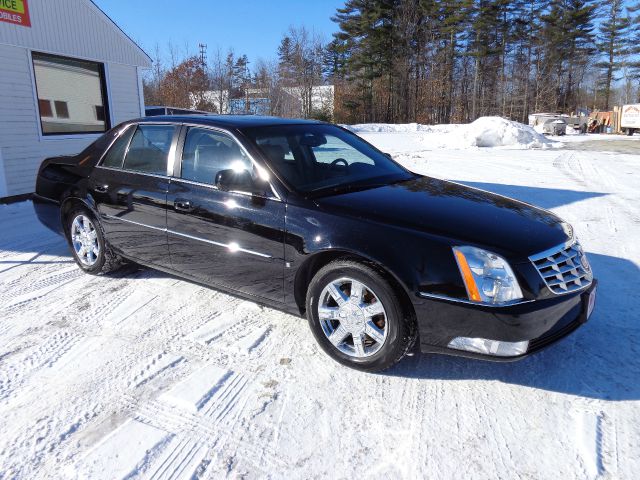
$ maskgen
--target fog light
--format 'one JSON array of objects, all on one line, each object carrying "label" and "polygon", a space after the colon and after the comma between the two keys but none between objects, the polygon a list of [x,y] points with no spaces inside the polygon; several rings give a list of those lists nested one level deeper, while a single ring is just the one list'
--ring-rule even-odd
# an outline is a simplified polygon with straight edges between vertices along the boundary
[{"label": "fog light", "polygon": [[524,354],[527,350],[530,341],[512,342],[505,342],[480,338],[460,337],[455,337],[448,345],[449,348],[484,354],[498,356],[515,356]]}]

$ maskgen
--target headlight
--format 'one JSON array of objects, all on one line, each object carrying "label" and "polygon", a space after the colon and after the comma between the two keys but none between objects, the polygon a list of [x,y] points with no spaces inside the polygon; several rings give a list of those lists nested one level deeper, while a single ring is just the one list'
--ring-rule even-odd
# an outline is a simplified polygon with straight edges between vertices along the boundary
[{"label": "headlight", "polygon": [[469,300],[476,303],[495,304],[503,304],[522,299],[523,295],[513,271],[506,260],[496,254],[477,248],[469,246],[461,246],[452,248],[468,294]]}]

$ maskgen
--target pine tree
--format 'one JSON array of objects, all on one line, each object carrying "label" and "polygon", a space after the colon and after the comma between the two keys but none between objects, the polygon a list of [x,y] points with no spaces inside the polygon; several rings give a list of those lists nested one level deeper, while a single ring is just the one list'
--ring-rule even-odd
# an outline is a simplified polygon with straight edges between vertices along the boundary
[{"label": "pine tree", "polygon": [[628,39],[629,52],[633,60],[629,62],[629,67],[631,80],[635,82],[637,90],[636,95],[636,101],[640,102],[640,61],[638,58],[640,55],[640,1],[627,8],[630,23]]},{"label": "pine tree", "polygon": [[394,41],[393,20],[393,10],[397,1],[391,0],[347,0],[344,7],[339,9],[332,20],[337,23],[340,29],[335,38],[343,42],[352,42],[354,47],[348,59],[349,69],[353,78],[358,83],[363,109],[362,121],[372,121],[376,120],[374,109],[374,81],[386,77],[388,87],[393,88],[391,83],[392,75],[392,61]]},{"label": "pine tree", "polygon": [[295,80],[294,52],[294,48],[291,36],[285,35],[282,39],[278,48],[278,58],[279,74],[285,85],[291,85]]},{"label": "pine tree", "polygon": [[627,56],[630,52],[629,44],[630,26],[630,20],[628,16],[624,15],[622,0],[609,0],[606,9],[605,17],[600,25],[597,47],[603,59],[595,65],[603,72],[604,80],[604,110],[609,110],[611,93],[612,82],[616,80],[615,75],[623,66]]},{"label": "pine tree", "polygon": [[471,105],[471,115],[473,119],[485,114],[491,113],[491,104],[495,99],[495,93],[497,89],[497,76],[500,69],[500,58],[504,51],[504,45],[501,40],[501,35],[504,35],[504,19],[507,3],[503,0],[477,0],[472,10],[467,55],[474,59],[474,70]]},{"label": "pine tree", "polygon": [[577,92],[590,60],[596,51],[593,19],[594,21],[596,5],[593,0],[551,0],[548,12],[542,16],[543,26],[542,32],[544,44],[543,49],[543,69],[541,73],[546,80],[553,82],[554,90],[553,95],[548,95],[549,92],[542,92],[542,95],[555,99],[555,105],[546,105],[559,111],[566,111],[577,108]]},{"label": "pine tree", "polygon": [[514,45],[514,53],[512,63],[512,87],[513,91],[510,96],[509,117],[514,118],[523,123],[527,123],[530,110],[536,108],[535,99],[538,90],[539,76],[535,60],[540,51],[541,14],[547,3],[539,0],[513,0],[513,16],[512,41]]},{"label": "pine tree", "polygon": [[348,70],[347,66],[349,57],[349,47],[347,42],[335,38],[325,46],[322,62],[322,67],[324,76],[331,81],[343,79],[347,76]]}]

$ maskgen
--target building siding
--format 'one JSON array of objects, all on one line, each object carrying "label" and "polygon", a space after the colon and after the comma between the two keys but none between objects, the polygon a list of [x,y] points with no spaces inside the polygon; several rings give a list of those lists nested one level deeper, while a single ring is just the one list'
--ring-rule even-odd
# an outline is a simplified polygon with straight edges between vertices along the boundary
[{"label": "building siding", "polygon": [[147,56],[116,27],[97,7],[87,0],[60,0],[53,2],[42,0],[31,0],[29,4],[31,16],[32,29],[0,22],[0,83],[3,87],[0,91],[0,198],[34,192],[36,173],[43,159],[52,156],[77,154],[100,135],[84,134],[61,137],[42,137],[40,131],[40,120],[37,108],[31,59],[31,50],[97,61],[105,64],[110,116],[112,126],[129,119],[143,116],[138,67],[147,67],[151,64]]},{"label": "building siding", "polygon": [[[43,159],[51,156],[77,154],[99,136],[95,135],[79,135],[74,138],[41,137],[39,119],[34,96],[29,51],[24,48],[0,45],[0,64],[10,67],[1,70],[0,81],[6,88],[0,89],[0,145],[1,152],[0,163],[0,197],[16,195],[33,192],[35,179],[38,168]],[[136,67],[117,64],[107,65],[107,69],[112,125],[133,118],[142,116],[138,91],[138,73]]]},{"label": "building siding", "polygon": [[139,92],[138,77],[137,67],[118,64],[110,64],[108,67],[108,84],[111,90],[110,100],[112,111],[113,126],[130,119],[144,116],[144,112],[141,112],[140,98],[141,92]]},{"label": "building siding", "polygon": [[151,62],[147,55],[124,34],[116,25],[91,2],[87,0],[29,0],[29,6],[32,28],[0,22],[0,43],[25,47],[35,50],[105,62],[149,67]]}]

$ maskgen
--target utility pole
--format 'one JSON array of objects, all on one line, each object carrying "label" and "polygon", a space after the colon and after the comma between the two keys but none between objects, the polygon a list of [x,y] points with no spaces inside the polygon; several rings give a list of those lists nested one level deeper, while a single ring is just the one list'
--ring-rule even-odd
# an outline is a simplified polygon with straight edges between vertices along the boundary
[{"label": "utility pole", "polygon": [[207,45],[202,43],[199,44],[200,55],[200,59],[203,70],[204,69],[206,68],[206,55]]}]

